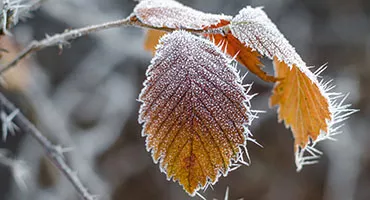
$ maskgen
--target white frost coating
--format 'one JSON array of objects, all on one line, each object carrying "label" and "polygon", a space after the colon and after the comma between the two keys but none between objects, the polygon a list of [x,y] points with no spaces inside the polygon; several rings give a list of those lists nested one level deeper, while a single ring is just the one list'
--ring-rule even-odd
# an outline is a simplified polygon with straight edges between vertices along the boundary
[{"label": "white frost coating", "polygon": [[[139,122],[144,124],[142,135],[146,137],[147,150],[152,152],[154,162],[160,162],[160,170],[167,174],[168,180],[173,177],[167,173],[167,165],[162,162],[166,159],[170,160],[175,159],[167,151],[177,151],[170,145],[182,146],[184,141],[191,141],[195,148],[203,142],[205,151],[212,150],[216,145],[221,153],[219,159],[223,159],[224,152],[230,151],[230,141],[240,150],[232,159],[229,166],[215,165],[217,169],[216,178],[212,180],[208,177],[205,186],[199,183],[195,192],[216,183],[221,175],[226,176],[228,172],[244,164],[248,165],[249,158],[246,146],[248,141],[256,142],[247,128],[256,116],[256,112],[250,110],[250,102],[251,96],[247,95],[248,89],[243,88],[240,77],[237,72],[235,66],[231,65],[232,60],[225,55],[220,49],[208,40],[195,36],[188,32],[182,31],[176,31],[161,38],[156,53],[147,71],[147,79],[144,83],[144,87],[140,94],[139,99],[142,103],[139,113]],[[194,153],[196,158],[203,162],[207,155],[199,150]],[[217,155],[213,152],[207,154],[212,156],[211,160],[217,161]],[[173,131],[176,135],[172,136]],[[206,138],[213,138],[212,140]]]},{"label": "white frost coating", "polygon": [[230,21],[232,17],[231,16],[212,14],[202,12],[186,6],[180,3],[173,0],[143,0],[134,8],[134,12],[139,19],[144,23],[157,27],[166,27],[180,29],[184,28],[189,29],[201,30],[205,27],[218,24],[221,20],[225,20]]},{"label": "white frost coating", "polygon": [[278,61],[283,61],[291,67],[294,64],[301,69],[306,67],[305,63],[298,54],[295,49],[278,29],[274,23],[273,23],[262,9],[261,7],[253,8],[249,6],[242,9],[237,16],[234,17],[231,22],[230,27],[232,34],[248,46],[271,59],[275,56],[280,60]]},{"label": "white frost coating", "polygon": [[14,118],[19,112],[18,108],[11,113],[9,115],[4,111],[0,111],[0,118],[2,122],[2,131],[3,135],[2,136],[2,140],[5,142],[7,138],[8,134],[9,133],[14,136],[16,131],[20,129],[19,128],[13,121]]}]

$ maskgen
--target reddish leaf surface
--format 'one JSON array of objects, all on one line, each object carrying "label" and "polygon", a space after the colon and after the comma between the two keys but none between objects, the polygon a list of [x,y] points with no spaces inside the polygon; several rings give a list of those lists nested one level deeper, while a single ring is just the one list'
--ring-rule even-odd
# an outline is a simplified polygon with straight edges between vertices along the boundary
[{"label": "reddish leaf surface", "polygon": [[155,162],[160,162],[161,169],[166,173],[168,178],[179,182],[190,195],[194,195],[198,190],[216,182],[221,174],[226,175],[232,164],[242,160],[242,152],[241,147],[245,147],[249,132],[246,127],[250,120],[248,102],[249,98],[246,94],[235,71],[234,67],[230,65],[230,60],[214,45],[209,41],[195,36],[189,33],[181,31],[177,31],[162,38],[158,49],[147,72],[148,78],[145,82],[145,86],[140,95],[139,100],[143,103],[140,110],[139,122],[144,123],[143,134],[146,138],[147,148],[151,152]]}]

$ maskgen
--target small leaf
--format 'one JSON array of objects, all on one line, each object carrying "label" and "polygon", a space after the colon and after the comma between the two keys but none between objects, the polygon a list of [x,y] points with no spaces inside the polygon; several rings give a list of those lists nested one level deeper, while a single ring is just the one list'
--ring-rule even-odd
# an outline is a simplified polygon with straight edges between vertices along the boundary
[{"label": "small leaf", "polygon": [[139,122],[144,123],[143,134],[146,138],[147,150],[152,152],[153,159],[157,164],[159,160],[161,170],[167,174],[167,178],[179,182],[188,193],[193,196],[200,189],[216,183],[221,174],[226,175],[237,162],[243,163],[243,153],[250,135],[246,126],[250,124],[252,117],[249,107],[249,100],[234,67],[230,64],[231,60],[224,55],[221,50],[209,41],[195,36],[187,32],[181,31],[176,31],[161,38],[157,51],[147,71],[148,79],[144,82],[144,87],[138,99],[143,103],[140,109]]},{"label": "small leaf", "polygon": [[[31,80],[30,71],[28,64],[27,59],[23,59],[18,63],[17,67],[14,67],[3,73],[0,79],[0,85],[8,90],[15,91],[26,91],[28,88]],[[10,62],[13,58],[17,56],[17,52],[20,52],[20,47],[12,40],[13,38],[9,36],[2,36],[0,39],[0,64],[3,65],[6,63]]]},{"label": "small leaf", "polygon": [[261,55],[256,51],[254,51],[249,47],[248,47],[243,44],[229,32],[230,33],[224,34],[226,35],[218,34],[211,34],[209,37],[213,40],[215,44],[220,45],[222,49],[223,50],[228,53],[231,57],[235,57],[237,60],[239,62],[248,68],[251,72],[255,74],[263,80],[264,80],[268,82],[276,82],[277,79],[273,76],[268,75],[267,73],[262,70],[263,65],[260,60]]},{"label": "small leaf", "polygon": [[158,45],[159,40],[162,36],[166,34],[166,32],[164,31],[157,30],[153,29],[149,29],[148,31],[147,29],[144,45],[144,49],[148,51],[152,52],[153,56],[156,50],[156,46]]},{"label": "small leaf", "polygon": [[[295,141],[294,147],[296,155],[296,163],[298,172],[304,164],[312,164],[322,153],[314,148],[317,142],[325,139],[329,139],[336,134],[340,126],[334,127],[337,123],[342,122],[346,117],[355,111],[351,109],[348,109],[349,105],[342,105],[344,100],[337,102],[338,93],[331,93],[327,92],[332,88],[326,84],[320,84],[315,75],[306,68],[304,71],[293,65],[291,69],[286,63],[278,61],[275,57],[274,62],[276,76],[283,79],[276,83],[270,101],[271,106],[279,105],[278,116],[280,122],[284,120],[286,127],[291,127]],[[305,157],[306,151],[309,155]]]},{"label": "small leaf", "polygon": [[277,57],[279,61],[284,61],[291,68],[293,64],[300,68],[304,68],[306,65],[299,55],[296,52],[294,48],[277,28],[274,23],[270,20],[266,14],[260,7],[254,8],[248,6],[240,11],[238,15],[233,18],[231,22],[230,27],[232,34],[247,46],[257,51],[261,54],[271,59]]},{"label": "small leaf", "polygon": [[209,14],[193,9],[173,0],[142,0],[134,9],[135,14],[141,22],[156,27],[165,27],[177,29],[185,29],[183,28],[198,30],[202,30],[206,27],[217,24],[222,20],[230,21],[232,17],[224,15]]}]

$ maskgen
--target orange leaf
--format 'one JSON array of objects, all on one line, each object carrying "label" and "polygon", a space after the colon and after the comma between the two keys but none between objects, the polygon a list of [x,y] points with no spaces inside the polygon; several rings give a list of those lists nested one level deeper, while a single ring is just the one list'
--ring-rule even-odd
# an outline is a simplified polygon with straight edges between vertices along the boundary
[{"label": "orange leaf", "polygon": [[[208,34],[207,36],[217,45],[221,45],[221,49],[226,52],[232,57],[236,57],[237,61],[244,65],[246,67],[253,73],[255,74],[263,80],[270,82],[275,82],[278,80],[273,76],[267,75],[261,68],[263,65],[260,60],[261,55],[256,51],[242,43],[233,35],[231,31],[226,34]],[[219,28],[230,24],[230,21],[225,20],[221,20],[218,24],[212,25],[208,27],[205,27],[205,30]]]},{"label": "orange leaf", "polygon": [[304,149],[309,144],[309,140],[315,141],[322,131],[328,134],[328,121],[332,120],[331,113],[329,106],[329,101],[325,94],[322,93],[325,92],[318,87],[320,87],[316,80],[312,80],[313,74],[308,76],[307,73],[303,72],[298,68],[294,64],[291,70],[288,65],[283,62],[278,61],[275,57],[274,62],[276,76],[284,79],[276,83],[270,101],[270,106],[279,106],[278,116],[280,121],[284,120],[287,127],[290,127],[293,133],[295,140],[295,150],[297,153],[300,149]]},{"label": "orange leaf", "polygon": [[268,74],[261,69],[263,65],[260,60],[261,55],[256,51],[240,42],[238,39],[233,36],[231,32],[228,33],[224,35],[220,34],[216,34],[210,35],[211,39],[213,39],[215,44],[220,44],[222,49],[223,50],[227,52],[230,56],[235,57],[235,55],[238,62],[239,62],[249,69],[249,71],[250,71],[255,74],[263,80],[265,81],[272,82],[276,82],[277,80],[274,76],[266,75]]},{"label": "orange leaf", "polygon": [[[9,90],[19,91],[23,91],[26,90],[29,85],[30,81],[30,74],[29,67],[27,61],[28,60],[22,59],[17,66],[12,68],[8,70],[2,74],[2,78],[4,79],[0,84],[5,88]],[[0,51],[2,51],[6,50],[8,52],[0,52],[0,64],[3,65],[6,63],[10,62],[13,58],[17,56],[17,52],[21,51],[20,50],[20,47],[13,41],[11,40],[15,38],[13,38],[8,36],[2,36],[0,42]]]},{"label": "orange leaf", "polygon": [[146,36],[144,44],[144,49],[148,51],[152,52],[153,56],[156,50],[156,47],[158,43],[160,38],[167,33],[164,31],[156,30],[154,29],[150,29],[146,31]]},{"label": "orange leaf", "polygon": [[319,150],[315,149],[315,145],[320,141],[327,139],[334,139],[331,137],[338,133],[341,125],[337,125],[357,110],[349,109],[349,105],[343,105],[344,99],[340,93],[333,93],[328,91],[332,88],[330,81],[324,84],[317,80],[317,76],[322,71],[322,67],[314,74],[307,68],[306,64],[294,48],[262,9],[261,7],[253,8],[248,6],[239,12],[230,22],[229,28],[234,37],[247,46],[257,51],[262,55],[274,60],[275,66],[275,76],[278,77],[270,102],[270,106],[279,105],[279,121],[284,120],[286,127],[290,127],[293,133],[295,140],[295,148],[297,170],[299,171],[303,165],[315,163],[315,159],[322,154]]},{"label": "orange leaf", "polygon": [[243,163],[242,148],[246,148],[246,142],[249,138],[249,132],[246,127],[250,122],[249,98],[246,94],[236,73],[236,69],[230,64],[231,60],[226,57],[216,46],[209,41],[183,31],[176,31],[165,36],[160,40],[160,44],[147,72],[148,78],[138,99],[143,103],[140,109],[139,122],[144,123],[143,136],[146,136],[147,151],[151,151],[155,162],[160,162],[161,171],[165,172],[168,178],[179,182],[188,193],[193,196],[199,189],[207,187],[207,185],[216,183],[221,174],[226,175],[232,165],[238,162]]}]

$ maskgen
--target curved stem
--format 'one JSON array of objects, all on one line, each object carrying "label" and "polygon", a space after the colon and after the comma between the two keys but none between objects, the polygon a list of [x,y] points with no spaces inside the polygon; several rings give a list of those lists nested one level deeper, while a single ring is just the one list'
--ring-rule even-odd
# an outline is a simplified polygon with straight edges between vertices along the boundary
[{"label": "curved stem", "polygon": [[[60,48],[69,41],[73,40],[91,33],[94,33],[99,31],[117,27],[126,26],[134,26],[144,28],[160,30],[164,31],[171,32],[178,29],[163,27],[157,27],[142,23],[134,14],[124,19],[108,22],[96,25],[93,25],[81,28],[70,30],[66,30],[64,33],[56,34],[52,36],[48,36],[44,39],[39,41],[33,41],[25,48],[11,61],[7,64],[0,67],[0,74],[17,65],[17,63],[30,54],[34,52],[38,51],[47,47],[55,46],[59,46]],[[193,29],[182,29],[194,33],[202,33],[206,32],[205,30]]]}]

